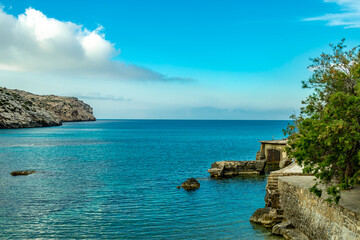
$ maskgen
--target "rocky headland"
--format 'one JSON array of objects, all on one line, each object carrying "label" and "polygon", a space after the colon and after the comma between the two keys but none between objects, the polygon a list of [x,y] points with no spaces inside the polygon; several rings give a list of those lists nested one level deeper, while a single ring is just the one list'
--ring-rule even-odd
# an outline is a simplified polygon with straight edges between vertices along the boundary
[{"label": "rocky headland", "polygon": [[19,90],[13,90],[4,88],[0,88],[0,128],[19,128],[42,127],[58,126],[62,124],[62,122],[85,121],[95,121],[96,119],[93,115],[92,109],[89,105],[74,97],[66,97],[51,95],[37,95],[27,92]]}]

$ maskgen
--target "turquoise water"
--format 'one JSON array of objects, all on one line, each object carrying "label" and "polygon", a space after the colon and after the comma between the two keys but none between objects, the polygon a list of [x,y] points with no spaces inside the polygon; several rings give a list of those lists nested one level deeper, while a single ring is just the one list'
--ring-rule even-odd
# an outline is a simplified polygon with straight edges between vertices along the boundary
[{"label": "turquoise water", "polygon": [[[273,239],[266,230],[249,222],[249,218],[256,209],[264,206],[266,176],[245,177],[223,180],[210,179],[207,170],[213,162],[224,160],[253,160],[260,146],[258,141],[284,137],[281,130],[286,127],[288,121],[208,121],[146,120],[100,120],[95,122],[67,123],[60,127],[24,129],[0,130],[0,238],[31,238],[142,239]],[[190,177],[196,177],[202,186],[197,191],[189,192],[175,187]],[[33,175],[12,177],[10,171],[27,169],[39,171]]]}]

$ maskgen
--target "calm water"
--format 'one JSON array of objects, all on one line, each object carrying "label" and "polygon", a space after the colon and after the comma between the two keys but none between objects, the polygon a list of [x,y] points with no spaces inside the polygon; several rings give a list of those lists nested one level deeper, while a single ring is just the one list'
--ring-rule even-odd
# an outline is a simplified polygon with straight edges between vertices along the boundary
[{"label": "calm water", "polygon": [[[96,239],[100,238],[129,239],[273,239],[266,230],[250,223],[249,218],[256,209],[264,206],[266,177],[248,177],[224,180],[210,180],[207,170],[213,162],[224,160],[253,160],[260,146],[258,141],[284,137],[281,130],[287,125],[287,121],[199,121],[153,120],[100,120],[96,122],[76,123],[67,123],[60,127],[10,130],[0,130],[0,238],[77,238]],[[202,187],[196,191],[190,192],[175,187],[190,177],[197,177]],[[10,176],[10,171],[30,169],[40,171],[32,175],[15,177]]]}]

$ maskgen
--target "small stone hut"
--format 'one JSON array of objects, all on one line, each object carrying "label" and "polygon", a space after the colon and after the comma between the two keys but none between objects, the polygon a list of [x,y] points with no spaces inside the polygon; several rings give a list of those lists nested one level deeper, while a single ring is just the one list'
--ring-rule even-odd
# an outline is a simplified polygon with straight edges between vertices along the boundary
[{"label": "small stone hut", "polygon": [[257,154],[256,156],[256,160],[266,160],[266,163],[271,164],[278,164],[282,161],[287,161],[288,159],[287,152],[286,154],[285,148],[287,144],[288,139],[283,139],[279,140],[276,140],[260,141],[261,145],[260,150]]}]

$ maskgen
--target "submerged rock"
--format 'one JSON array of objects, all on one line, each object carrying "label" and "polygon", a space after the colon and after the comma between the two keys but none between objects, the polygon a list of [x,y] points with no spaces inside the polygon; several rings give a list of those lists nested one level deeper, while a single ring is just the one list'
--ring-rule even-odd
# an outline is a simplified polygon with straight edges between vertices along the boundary
[{"label": "submerged rock", "polygon": [[266,227],[271,228],[277,224],[283,221],[283,211],[278,209],[268,208],[261,208],[256,210],[250,219],[251,222],[258,223],[263,225]]},{"label": "submerged rock", "polygon": [[11,172],[12,177],[13,176],[26,175],[27,175],[37,172],[33,170],[27,170],[25,171],[15,171]]},{"label": "submerged rock", "polygon": [[180,186],[186,190],[195,190],[199,188],[200,188],[200,183],[194,178],[190,178],[188,179],[184,182]]}]

